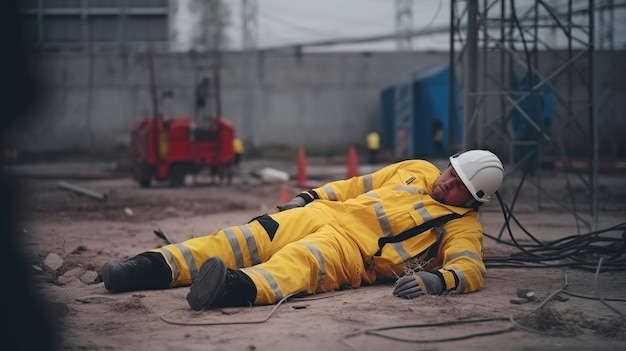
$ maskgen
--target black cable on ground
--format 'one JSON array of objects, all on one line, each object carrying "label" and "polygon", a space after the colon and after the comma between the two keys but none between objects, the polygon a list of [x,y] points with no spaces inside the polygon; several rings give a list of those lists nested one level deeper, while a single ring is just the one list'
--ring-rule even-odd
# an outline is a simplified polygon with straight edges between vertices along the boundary
[{"label": "black cable on ground", "polygon": [[[543,335],[548,335],[541,331],[522,325],[511,315],[507,317],[496,317],[476,319],[458,320],[429,323],[415,324],[401,324],[370,328],[359,330],[343,336],[340,340],[342,343],[354,350],[359,350],[349,343],[346,339],[362,335],[371,335],[391,340],[410,343],[443,342],[455,341],[469,339],[475,337],[495,335],[515,330],[520,330]],[[508,327],[458,336],[447,338],[430,339],[418,338],[407,338],[388,335],[382,333],[382,331],[396,329],[450,326],[463,324],[478,323],[490,321],[506,321],[510,322],[512,326]],[[529,313],[519,319],[523,319],[542,309],[551,300],[561,293],[569,294],[566,290],[569,284],[567,274],[565,271],[564,278],[564,283],[562,287],[552,293],[547,297]],[[603,259],[601,258],[597,265],[594,281],[598,300],[602,301],[597,284],[599,274]],[[603,302],[608,307],[623,318],[624,314]]]},{"label": "black cable on ground", "polygon": [[[169,324],[177,325],[190,326],[203,326],[226,325],[255,324],[260,324],[265,322],[269,320],[270,318],[280,306],[282,304],[295,294],[290,294],[281,299],[273,308],[264,318],[260,319],[249,320],[249,319],[233,321],[209,322],[195,322],[175,320],[163,315],[160,316],[161,320]],[[187,309],[178,309],[171,312],[179,310],[190,311]]]},{"label": "black cable on ground", "polygon": [[[214,322],[194,322],[175,320],[165,315],[161,315],[160,319],[169,324],[188,326],[201,326],[224,325],[251,324],[260,324],[269,320],[274,314],[280,305],[293,298],[294,300],[301,301],[310,301],[334,297],[340,295],[347,293],[347,291],[332,291],[334,292],[329,292],[322,295],[306,295],[303,297],[298,297],[298,294],[291,294],[282,298],[264,318],[251,320],[247,319],[243,320]],[[169,314],[176,311],[182,311],[191,312],[187,309],[179,308],[172,311]]]},{"label": "black cable on ground", "polygon": [[602,256],[599,261],[595,275],[594,280],[594,288],[596,292],[598,298],[601,303],[602,303],[610,309],[622,317],[624,316],[624,314],[607,303],[601,296],[598,282],[599,274],[604,258]]},{"label": "black cable on ground", "polygon": [[419,339],[406,338],[388,335],[381,333],[382,331],[395,329],[418,328],[445,326],[451,326],[455,325],[479,323],[493,321],[508,321],[510,317],[496,317],[492,318],[471,319],[463,320],[457,320],[440,322],[416,324],[403,324],[393,325],[363,329],[343,336],[340,340],[341,342],[351,348],[357,350],[346,340],[349,338],[355,337],[362,334],[365,335],[372,335],[391,340],[410,343],[442,342],[464,340],[475,337],[484,336],[495,335],[511,331],[515,329],[515,327],[510,327],[488,331],[469,334],[448,338],[426,339],[423,338]]},{"label": "black cable on ground", "polygon": [[[396,341],[411,343],[438,342],[445,342],[469,339],[475,337],[495,335],[515,330],[517,328],[527,331],[533,331],[535,330],[522,326],[516,322],[512,316],[504,316],[500,317],[496,317],[476,319],[458,320],[418,324],[401,324],[378,327],[364,329],[345,335],[339,340],[344,344],[354,350],[358,350],[346,340],[359,335],[373,335]],[[508,327],[458,336],[446,338],[431,339],[417,338],[404,338],[382,334],[381,331],[394,329],[415,328],[433,327],[486,322],[489,321],[508,321],[513,325]],[[553,293],[531,312],[527,315],[534,313],[545,305],[549,301],[560,292],[564,290],[568,285],[567,275],[565,272],[563,287]]]},{"label": "black cable on ground", "polygon": [[[593,231],[589,233],[569,236],[549,242],[542,242],[530,233],[519,221],[505,203],[497,191],[496,196],[499,202],[505,221],[505,225],[511,241],[506,241],[484,233],[485,236],[505,245],[517,248],[520,252],[498,257],[485,257],[483,261],[487,268],[542,268],[569,267],[590,270],[595,269],[599,257],[605,257],[604,270],[610,271],[626,269],[626,222],[604,229]],[[522,244],[514,237],[510,224],[511,219],[534,243]],[[614,232],[621,232],[621,236],[616,236]]]}]

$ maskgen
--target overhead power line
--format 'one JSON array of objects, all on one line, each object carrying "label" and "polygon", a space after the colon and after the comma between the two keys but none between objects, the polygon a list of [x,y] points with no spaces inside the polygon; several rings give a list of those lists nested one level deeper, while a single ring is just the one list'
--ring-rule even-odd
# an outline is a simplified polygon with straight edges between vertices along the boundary
[{"label": "overhead power line", "polygon": [[[267,52],[274,51],[300,49],[308,47],[319,47],[341,45],[352,45],[376,42],[390,41],[399,39],[398,34],[394,31],[393,33],[356,37],[338,38],[307,42],[301,42],[277,45],[259,48],[259,52]],[[416,37],[440,34],[448,34],[450,30],[449,24],[436,27],[417,29],[411,32],[406,33],[404,37]],[[586,8],[572,10],[572,15],[582,16],[586,16],[589,10]],[[613,9],[622,8],[626,8],[626,2],[613,4]],[[602,10],[606,9],[606,5],[600,3],[594,8],[597,10]],[[458,30],[466,31],[466,25],[457,26]],[[548,18],[548,15],[538,16],[538,20]]]},{"label": "overhead power line", "polygon": [[[282,44],[284,45],[271,46],[259,49],[259,51],[264,52],[293,49],[297,49],[305,47],[312,47],[329,46],[347,44],[358,44],[394,40],[398,39],[399,35],[395,32],[393,33],[370,36],[346,38],[340,38],[302,43]],[[449,25],[435,27],[428,29],[408,32],[402,37],[414,37],[431,35],[449,33],[450,29]]]}]

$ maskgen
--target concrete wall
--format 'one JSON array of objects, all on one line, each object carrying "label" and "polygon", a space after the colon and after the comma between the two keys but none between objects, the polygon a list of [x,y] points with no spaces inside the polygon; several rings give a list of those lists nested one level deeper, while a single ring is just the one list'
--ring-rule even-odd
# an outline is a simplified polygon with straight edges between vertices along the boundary
[{"label": "concrete wall", "polygon": [[[234,123],[238,135],[242,136],[249,148],[270,145],[343,147],[352,144],[363,145],[365,136],[372,129],[382,130],[379,94],[382,89],[395,81],[400,73],[448,63],[448,54],[420,52],[407,54],[400,61],[395,53],[334,53],[302,54],[276,52],[259,56],[252,103],[247,101],[242,57],[236,53],[227,53],[222,57],[221,88],[222,115]],[[84,150],[94,152],[108,152],[120,146],[128,146],[132,123],[152,112],[150,95],[147,56],[142,54],[106,53],[91,57],[85,54],[47,53],[39,56],[36,61],[42,88],[42,97],[32,115],[14,134],[12,142],[25,151],[53,151]],[[200,76],[198,66],[211,66],[211,57],[202,55],[164,53],[155,55],[156,79],[159,90],[173,90],[174,96],[161,102],[161,111],[166,115],[191,116],[194,112],[194,88]],[[615,67],[614,90],[615,111],[600,123],[607,128],[615,148],[625,134],[623,116],[626,109],[623,98],[626,85],[625,70]],[[540,62],[547,73],[561,63],[547,55]],[[497,116],[499,99],[489,102],[486,116]],[[574,97],[587,90],[578,79]],[[626,52],[620,51],[613,62],[626,62]],[[568,83],[560,77],[556,83],[561,89]],[[243,110],[248,106],[254,107],[248,114]],[[402,61],[402,70],[397,66]]]},{"label": "concrete wall", "polygon": [[[379,90],[395,81],[397,56],[392,53],[368,54],[316,54],[298,55],[285,53],[259,55],[253,103],[247,103],[242,58],[237,54],[225,54],[222,60],[221,79],[222,115],[234,123],[238,134],[251,146],[261,146],[269,144],[297,145],[348,145],[354,143],[362,144],[367,132],[382,127],[379,100]],[[90,150],[106,151],[118,145],[128,145],[132,123],[152,112],[150,95],[147,56],[140,54],[106,54],[94,56],[92,62],[88,55],[59,53],[42,55],[37,59],[42,87],[42,98],[29,121],[14,134],[14,140],[23,150],[34,151]],[[156,79],[159,90],[172,90],[175,96],[160,102],[160,109],[165,115],[190,116],[194,114],[194,93],[196,83],[199,79],[198,66],[209,67],[212,61],[210,55],[170,54],[155,54]],[[410,69],[418,69],[446,62],[447,53],[414,53]],[[248,105],[253,107],[246,121],[244,110]]]}]

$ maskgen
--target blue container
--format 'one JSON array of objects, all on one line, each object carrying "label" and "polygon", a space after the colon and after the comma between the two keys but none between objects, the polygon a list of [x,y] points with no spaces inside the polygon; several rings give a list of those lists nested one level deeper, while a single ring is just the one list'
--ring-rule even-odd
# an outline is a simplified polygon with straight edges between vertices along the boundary
[{"label": "blue container", "polygon": [[[447,150],[449,130],[449,85],[450,71],[447,65],[415,72],[410,76],[412,103],[410,111],[411,124],[411,133],[407,133],[407,142],[411,145],[409,158],[428,158],[445,157],[449,155],[449,150]],[[383,147],[394,150],[399,147],[398,130],[395,95],[397,84],[385,88],[381,93],[381,106],[383,118],[383,124],[382,143]],[[454,134],[456,143],[462,140],[462,110],[458,107],[455,115]],[[459,106],[460,96],[460,88],[455,83],[455,106]],[[438,142],[435,141],[437,133],[439,135]]]}]

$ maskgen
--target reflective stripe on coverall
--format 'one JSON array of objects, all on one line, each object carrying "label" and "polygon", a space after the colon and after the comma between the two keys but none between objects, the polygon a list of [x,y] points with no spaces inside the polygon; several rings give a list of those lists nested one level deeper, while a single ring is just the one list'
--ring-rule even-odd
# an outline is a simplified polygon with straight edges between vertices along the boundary
[{"label": "reflective stripe on coverall", "polygon": [[[357,288],[363,283],[373,283],[377,277],[395,278],[403,273],[403,263],[424,254],[439,238],[440,242],[437,258],[441,265],[439,272],[444,278],[446,289],[464,293],[478,290],[482,287],[486,270],[482,260],[482,228],[474,210],[441,204],[430,197],[429,192],[440,171],[431,163],[420,160],[408,160],[385,167],[371,174],[328,183],[322,187],[314,189],[319,198],[303,207],[259,217],[247,224],[222,229],[210,235],[199,237],[153,250],[162,253],[172,270],[172,286],[189,285],[203,262],[211,256],[220,256],[229,268],[239,268],[251,278],[257,289],[256,304],[271,304],[290,294],[303,292],[311,293],[328,291],[346,286]],[[464,216],[401,242],[384,245],[381,256],[373,256],[378,250],[378,237],[395,235],[433,219],[454,212]]]}]

